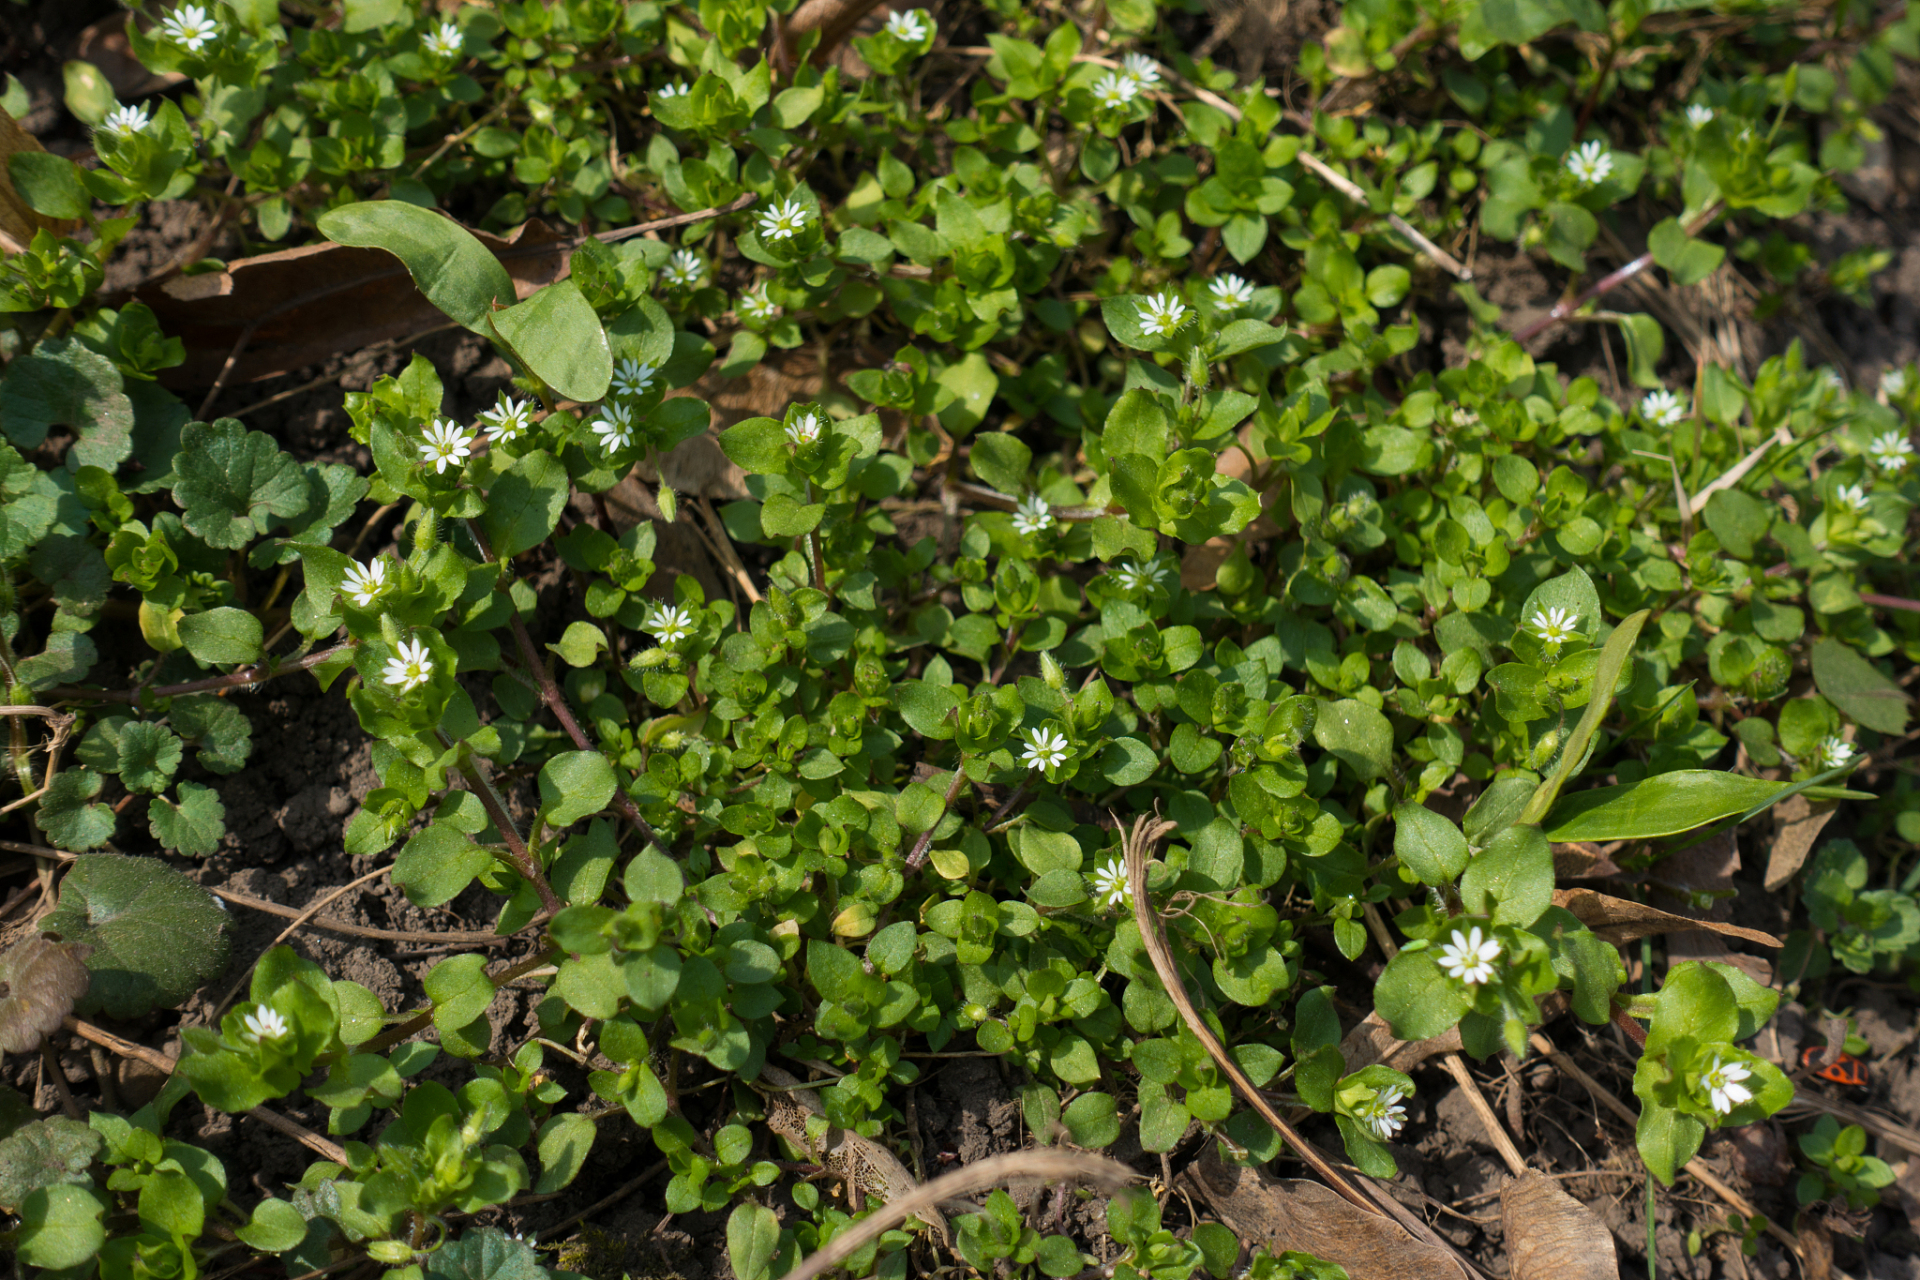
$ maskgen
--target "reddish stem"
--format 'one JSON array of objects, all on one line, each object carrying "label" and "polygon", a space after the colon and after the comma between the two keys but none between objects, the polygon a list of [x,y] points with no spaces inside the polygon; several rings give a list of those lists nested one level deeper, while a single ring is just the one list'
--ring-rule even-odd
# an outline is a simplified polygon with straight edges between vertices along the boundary
[{"label": "reddish stem", "polygon": [[260,682],[274,677],[309,669],[352,649],[356,642],[348,642],[284,663],[265,660],[224,676],[212,677],[170,686],[114,691],[60,686],[45,691],[43,696],[53,701],[92,701],[142,705],[145,696],[170,697],[237,687]]}]

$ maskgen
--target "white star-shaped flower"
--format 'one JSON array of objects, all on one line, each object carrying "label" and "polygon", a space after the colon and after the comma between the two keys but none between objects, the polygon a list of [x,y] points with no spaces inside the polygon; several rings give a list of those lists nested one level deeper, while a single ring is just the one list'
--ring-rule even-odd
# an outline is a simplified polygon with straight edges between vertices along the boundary
[{"label": "white star-shaped flower", "polygon": [[785,433],[789,443],[796,447],[810,444],[818,440],[821,434],[823,424],[819,417],[810,411],[800,415],[785,427]]},{"label": "white star-shaped flower", "polygon": [[433,672],[433,661],[423,641],[402,640],[396,651],[396,656],[389,660],[382,674],[383,681],[398,688],[401,693],[406,693],[427,682]]},{"label": "white star-shaped flower", "polygon": [[663,645],[671,644],[692,634],[694,627],[693,617],[686,608],[676,605],[658,605],[653,608],[646,619],[643,629],[653,636]]},{"label": "white star-shaped flower", "polygon": [[668,285],[675,287],[691,287],[701,282],[706,274],[706,266],[698,255],[689,250],[682,249],[674,252],[663,272],[663,277]]},{"label": "white star-shaped flower", "polygon": [[1140,563],[1129,562],[1110,569],[1108,575],[1122,591],[1132,594],[1161,584],[1166,577],[1168,566],[1157,560]]},{"label": "white star-shaped flower", "polygon": [[782,240],[791,238],[804,230],[810,219],[809,210],[796,199],[789,199],[760,212],[758,223],[759,230],[763,240]]},{"label": "white star-shaped flower", "polygon": [[625,405],[615,402],[607,402],[602,405],[599,417],[588,426],[600,439],[600,444],[610,453],[625,449],[632,443],[634,427],[630,411]]},{"label": "white star-shaped flower", "polygon": [[125,140],[146,129],[151,120],[148,108],[143,105],[125,105],[116,107],[97,127],[96,132],[105,133],[118,140]]},{"label": "white star-shaped flower", "polygon": [[190,52],[199,52],[202,47],[219,35],[220,27],[203,6],[187,3],[174,10],[159,26],[163,37],[186,48]]},{"label": "white star-shaped flower", "polygon": [[354,563],[350,564],[344,574],[341,589],[359,609],[367,609],[385,591],[387,584],[387,567],[384,559],[377,557],[364,565]]},{"label": "white star-shaped flower", "polygon": [[1578,615],[1569,610],[1555,606],[1537,610],[1527,624],[1527,629],[1542,641],[1555,644],[1562,643],[1575,637],[1578,633],[1577,629]]},{"label": "white star-shaped flower", "polygon": [[1171,336],[1184,324],[1188,313],[1188,307],[1169,290],[1146,298],[1139,306],[1139,317],[1142,329],[1151,336]]},{"label": "white star-shaped flower", "polygon": [[518,400],[503,394],[497,404],[479,415],[479,421],[487,426],[492,438],[502,441],[510,441],[518,438],[532,423],[532,407],[529,401]]},{"label": "white star-shaped flower", "polygon": [[290,1028],[282,1015],[271,1006],[260,1005],[242,1017],[244,1029],[241,1039],[250,1044],[258,1044],[261,1040],[276,1041],[286,1035]]},{"label": "white star-shaped flower", "polygon": [[1907,372],[1902,368],[1890,368],[1883,372],[1879,381],[1880,390],[1889,398],[1896,398],[1905,394],[1908,384]]},{"label": "white star-shaped flower", "polygon": [[1689,411],[1686,401],[1670,390],[1663,389],[1647,394],[1642,400],[1639,407],[1642,418],[1650,425],[1662,427],[1675,426],[1687,418]]},{"label": "white star-shaped flower", "polygon": [[1868,453],[1881,469],[1896,474],[1904,471],[1911,462],[1915,451],[1909,439],[1901,432],[1891,431],[1874,438],[1868,447]]},{"label": "white star-shaped flower", "polygon": [[1708,1069],[1698,1077],[1697,1086],[1708,1090],[1712,1107],[1721,1114],[1728,1114],[1737,1106],[1750,1101],[1754,1095],[1751,1089],[1739,1082],[1749,1079],[1752,1073],[1746,1065],[1736,1062],[1724,1062],[1716,1055]]},{"label": "white star-shaped flower", "polygon": [[1714,116],[1713,109],[1703,104],[1696,103],[1685,107],[1685,117],[1690,126],[1697,131],[1713,120]]},{"label": "white star-shaped flower", "polygon": [[426,36],[423,43],[428,52],[439,57],[451,57],[460,54],[463,50],[461,33],[456,23],[450,20],[441,22],[437,28]]},{"label": "white star-shaped flower", "polygon": [[1037,495],[1029,495],[1021,500],[1012,517],[1013,526],[1018,533],[1025,535],[1040,533],[1052,527],[1056,521],[1048,503]]},{"label": "white star-shaped flower", "polygon": [[1131,887],[1122,858],[1117,856],[1092,871],[1089,876],[1094,897],[1104,909],[1123,903],[1130,908],[1132,900]]},{"label": "white star-shaped flower", "polygon": [[1209,283],[1208,291],[1218,305],[1224,308],[1236,309],[1248,305],[1253,300],[1254,288],[1252,284],[1236,274],[1225,274],[1214,277]]},{"label": "white star-shaped flower", "polygon": [[1057,767],[1066,760],[1069,750],[1069,741],[1064,735],[1043,727],[1027,731],[1027,745],[1020,759],[1021,764],[1032,769],[1044,770]]},{"label": "white star-shaped flower", "polygon": [[1375,1093],[1373,1098],[1354,1107],[1354,1118],[1358,1120],[1380,1141],[1388,1141],[1398,1133],[1405,1123],[1405,1109],[1400,1103],[1411,1094],[1396,1085],[1391,1085]]},{"label": "white star-shaped flower", "polygon": [[759,321],[766,321],[776,319],[782,314],[782,309],[766,295],[764,288],[742,294],[737,306],[737,311],[744,316]]},{"label": "white star-shaped flower", "polygon": [[1161,78],[1160,69],[1157,63],[1145,54],[1131,51],[1122,58],[1122,73],[1135,81],[1143,89],[1152,87],[1158,84]]},{"label": "white star-shaped flower", "polygon": [[675,98],[687,96],[690,92],[690,88],[685,82],[675,81],[659,88],[654,93],[655,98]]},{"label": "white star-shaped flower", "polygon": [[623,358],[617,363],[612,380],[612,389],[616,394],[627,397],[637,397],[645,393],[651,386],[658,370],[650,364],[630,358]]},{"label": "white star-shaped flower", "polygon": [[1871,504],[1870,499],[1861,485],[1841,485],[1836,487],[1835,496],[1837,501],[1857,514],[1864,514],[1869,511]]},{"label": "white star-shaped flower", "polygon": [[1827,367],[1822,370],[1825,383],[1833,391],[1842,393],[1846,392],[1846,385],[1844,380],[1835,368]]},{"label": "white star-shaped flower", "polygon": [[1451,977],[1468,985],[1477,985],[1489,981],[1494,974],[1493,963],[1501,955],[1502,949],[1498,941],[1484,936],[1479,926],[1474,926],[1465,936],[1458,930],[1452,930],[1450,943],[1441,947],[1437,960]]},{"label": "white star-shaped flower", "polygon": [[929,30],[917,11],[896,11],[890,12],[883,29],[884,33],[904,43],[917,44],[926,38]]},{"label": "white star-shaped flower", "polygon": [[456,465],[470,456],[472,445],[478,440],[478,433],[470,433],[449,419],[435,419],[426,429],[424,442],[418,446],[423,458],[434,465],[436,474],[442,474],[448,465]]},{"label": "white star-shaped flower", "polygon": [[1574,179],[1583,186],[1593,186],[1605,180],[1613,170],[1613,161],[1610,151],[1604,142],[1594,140],[1581,145],[1570,154],[1566,162],[1567,169]]},{"label": "white star-shaped flower", "polygon": [[1816,760],[1820,769],[1831,769],[1843,766],[1853,759],[1856,753],[1855,745],[1836,735],[1831,735],[1822,740],[1815,751]]},{"label": "white star-shaped flower", "polygon": [[1098,106],[1107,109],[1120,109],[1128,105],[1140,92],[1140,83],[1129,75],[1108,73],[1095,84],[1093,95]]}]

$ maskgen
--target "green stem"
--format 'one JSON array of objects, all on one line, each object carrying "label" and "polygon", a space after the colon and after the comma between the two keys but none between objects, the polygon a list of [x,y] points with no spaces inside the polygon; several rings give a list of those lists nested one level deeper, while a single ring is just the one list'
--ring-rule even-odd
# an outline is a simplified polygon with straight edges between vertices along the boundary
[{"label": "green stem", "polygon": [[[556,914],[566,906],[553,891],[538,862],[515,827],[502,799],[476,761],[470,758],[461,762],[457,767],[499,831],[507,847],[510,863],[519,874],[535,887],[548,914]],[[444,731],[436,729],[434,734],[445,748],[451,750],[455,744]]]}]

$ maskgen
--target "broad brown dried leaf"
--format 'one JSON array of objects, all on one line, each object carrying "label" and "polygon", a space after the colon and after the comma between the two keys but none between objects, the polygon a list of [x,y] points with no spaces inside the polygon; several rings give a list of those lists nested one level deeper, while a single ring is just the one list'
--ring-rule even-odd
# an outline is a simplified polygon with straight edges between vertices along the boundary
[{"label": "broad brown dried leaf", "polygon": [[1783,940],[1764,932],[1715,921],[1685,917],[1588,889],[1555,889],[1553,903],[1570,911],[1602,939],[1617,945],[1654,935],[1704,930],[1774,948],[1783,947]]},{"label": "broad brown dried leaf", "polygon": [[22,152],[44,152],[45,148],[31,135],[25,132],[4,108],[0,108],[0,251],[15,253],[24,251],[38,230],[44,229],[55,235],[66,235],[75,229],[78,222],[51,218],[34,211],[15,191],[9,174],[8,163],[14,154]]},{"label": "broad brown dried leaf", "polygon": [[1440,1036],[1417,1042],[1400,1041],[1377,1012],[1371,1012],[1347,1033],[1340,1046],[1346,1072],[1350,1074],[1375,1064],[1382,1064],[1403,1072],[1409,1072],[1428,1058],[1444,1053],[1461,1051],[1462,1043],[1459,1028],[1453,1028]]},{"label": "broad brown dried leaf", "polygon": [[1764,876],[1764,887],[1770,891],[1777,890],[1802,868],[1822,831],[1837,809],[1837,802],[1824,802],[1815,806],[1803,795],[1796,795],[1778,805],[1775,810],[1778,826]]},{"label": "broad brown dried leaf", "polygon": [[1619,1269],[1612,1234],[1591,1210],[1564,1192],[1553,1179],[1532,1171],[1507,1184],[1501,1194],[1501,1215],[1512,1280],[1617,1280]]},{"label": "broad brown dried leaf", "polygon": [[60,1026],[63,1018],[72,1013],[75,1002],[87,992],[91,976],[85,963],[93,948],[81,944],[61,942],[46,934],[32,933],[0,956],[0,1050],[13,1054],[24,1054],[37,1050],[47,1035]]}]

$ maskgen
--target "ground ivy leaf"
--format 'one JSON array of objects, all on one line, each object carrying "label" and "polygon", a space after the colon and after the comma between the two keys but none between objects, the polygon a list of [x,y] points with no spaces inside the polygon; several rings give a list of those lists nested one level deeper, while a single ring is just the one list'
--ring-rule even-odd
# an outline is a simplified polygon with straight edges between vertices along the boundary
[{"label": "ground ivy leaf", "polygon": [[241,548],[265,531],[275,517],[293,517],[307,510],[310,496],[306,472],[267,435],[246,430],[236,419],[222,419],[213,424],[189,423],[183,430],[178,465],[181,478],[172,492],[183,510],[182,524],[216,548]]},{"label": "ground ivy leaf", "polygon": [[131,721],[124,726],[119,741],[120,777],[130,791],[152,794],[161,791],[168,785],[182,758],[183,746],[180,739],[163,725],[150,721]]},{"label": "ground ivy leaf", "polygon": [[225,832],[223,804],[213,789],[184,780],[178,787],[179,802],[175,803],[164,797],[155,797],[149,808],[149,823],[151,832],[164,848],[190,856],[203,856],[213,853]]},{"label": "ground ivy leaf", "polygon": [[101,1148],[103,1139],[87,1125],[61,1116],[29,1123],[0,1143],[0,1204],[18,1208],[35,1190],[64,1185],[91,1186],[90,1164]]},{"label": "ground ivy leaf", "polygon": [[29,354],[14,358],[0,379],[0,428],[12,442],[27,450],[41,445],[53,425],[73,427],[78,439],[70,452],[81,464],[113,468],[130,454],[134,407],[122,389],[122,377],[112,362],[68,336],[44,340]]},{"label": "ground ivy leaf", "polygon": [[86,993],[91,979],[84,961],[90,950],[83,945],[56,941],[43,934],[31,933],[0,955],[0,1032],[0,1051],[22,1055],[38,1049],[45,1036],[60,1026],[63,1018],[71,1013],[75,1002]]},{"label": "ground ivy leaf", "polygon": [[58,774],[41,800],[37,817],[42,828],[55,847],[71,851],[91,850],[106,843],[113,835],[115,820],[112,810],[103,804],[92,802],[100,793],[103,781],[100,775],[88,769],[69,769]]},{"label": "ground ivy leaf", "polygon": [[225,968],[230,946],[231,918],[209,893],[158,859],[89,854],[74,861],[62,883],[57,907],[42,923],[41,930],[94,948],[87,965],[94,975],[90,990],[78,1006],[83,1012],[101,1012],[118,1019],[137,1018],[155,1009],[175,1007]]}]

